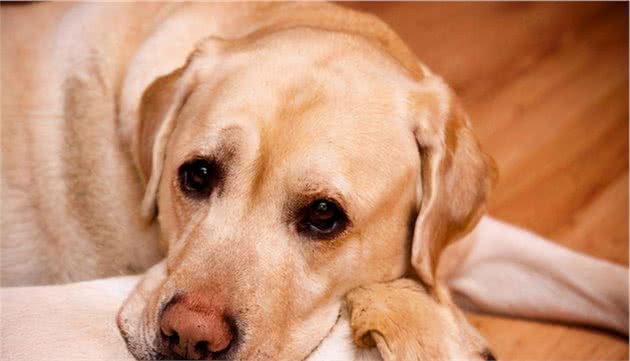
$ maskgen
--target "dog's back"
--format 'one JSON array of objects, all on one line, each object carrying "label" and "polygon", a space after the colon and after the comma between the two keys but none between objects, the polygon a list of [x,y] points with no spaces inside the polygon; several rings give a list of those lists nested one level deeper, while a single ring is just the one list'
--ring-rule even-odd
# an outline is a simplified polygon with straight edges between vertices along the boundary
[{"label": "dog's back", "polygon": [[[123,27],[125,18],[139,17],[139,11],[129,11],[126,16],[124,6],[112,6],[95,9],[88,6],[71,9],[62,4],[37,4],[32,6],[2,7],[2,80],[3,84],[2,103],[2,285],[59,283],[141,271],[159,259],[156,227],[141,220],[137,207],[143,191],[127,151],[118,134],[116,94],[124,67],[119,66],[125,61],[122,51],[130,51],[135,39],[123,38],[134,25],[133,21]],[[115,32],[96,34],[96,29],[112,28],[112,19],[120,20]],[[85,53],[89,50],[101,50],[103,54]],[[104,53],[110,56],[99,59]]]}]

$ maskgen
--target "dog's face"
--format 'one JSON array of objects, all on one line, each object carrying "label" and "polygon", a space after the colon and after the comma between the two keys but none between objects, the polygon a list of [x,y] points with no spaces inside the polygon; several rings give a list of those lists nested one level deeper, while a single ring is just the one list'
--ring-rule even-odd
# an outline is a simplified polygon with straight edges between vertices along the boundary
[{"label": "dog's face", "polygon": [[[388,52],[357,36],[305,28],[282,31],[230,42],[209,39],[191,58],[186,67],[160,79],[144,93],[137,156],[148,182],[149,206],[154,198],[167,256],[164,263],[155,267],[121,310],[118,323],[134,356],[141,358],[303,359],[318,345],[336,321],[344,294],[356,286],[398,278],[407,270],[414,241],[412,263],[421,274],[429,261],[420,261],[416,254],[426,251],[433,257],[435,246],[416,246],[420,226],[438,240],[462,230],[456,227],[432,225],[444,216],[444,206],[435,214],[421,211],[416,222],[420,205],[428,201],[439,204],[437,185],[423,186],[422,177],[440,177],[440,158],[423,158],[417,149],[434,147],[431,142],[423,143],[430,132],[442,134],[448,142],[469,142],[455,128],[417,121],[450,111],[431,84],[423,89]],[[462,211],[466,223],[474,222],[475,215]],[[448,132],[455,132],[455,139],[448,139]],[[446,167],[453,168],[454,157]]]}]

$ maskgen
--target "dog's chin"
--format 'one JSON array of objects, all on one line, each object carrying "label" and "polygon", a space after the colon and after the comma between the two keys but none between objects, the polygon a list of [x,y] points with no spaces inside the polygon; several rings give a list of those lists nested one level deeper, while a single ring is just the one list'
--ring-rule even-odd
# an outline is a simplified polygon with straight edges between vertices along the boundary
[{"label": "dog's chin", "polygon": [[[161,354],[159,345],[157,344],[158,336],[146,332],[148,327],[143,327],[144,324],[142,316],[144,309],[136,310],[128,304],[125,304],[118,314],[117,323],[119,330],[126,344],[128,350],[134,358],[141,360],[174,359],[171,355]],[[134,318],[136,313],[141,313]]]}]

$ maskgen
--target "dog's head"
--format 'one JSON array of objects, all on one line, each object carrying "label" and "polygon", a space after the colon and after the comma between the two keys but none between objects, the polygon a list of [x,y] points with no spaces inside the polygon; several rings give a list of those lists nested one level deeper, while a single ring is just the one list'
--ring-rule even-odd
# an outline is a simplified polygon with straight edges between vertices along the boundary
[{"label": "dog's head", "polygon": [[411,266],[428,286],[433,284],[437,259],[442,249],[477,222],[490,187],[492,167],[471,132],[468,121],[446,84],[416,63],[398,44],[348,32],[304,26],[259,32],[238,40],[206,39],[181,69],[156,80],[144,93],[135,143],[136,159],[147,185],[144,212],[158,218],[167,260],[150,271],[119,313],[118,323],[133,355],[139,358],[303,359],[316,347],[336,321],[344,294],[357,286],[400,278]]}]

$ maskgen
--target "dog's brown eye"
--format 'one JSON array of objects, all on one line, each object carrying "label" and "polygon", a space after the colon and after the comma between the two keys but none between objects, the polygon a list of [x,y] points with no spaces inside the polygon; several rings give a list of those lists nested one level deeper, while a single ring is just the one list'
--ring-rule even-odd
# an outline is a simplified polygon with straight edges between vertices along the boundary
[{"label": "dog's brown eye", "polygon": [[310,236],[317,238],[330,238],[342,231],[346,224],[346,216],[334,202],[323,199],[319,199],[311,203],[303,212],[302,220],[299,225],[300,231]]},{"label": "dog's brown eye", "polygon": [[182,191],[190,197],[201,198],[209,196],[215,184],[214,184],[217,177],[215,165],[210,161],[203,159],[195,159],[195,160],[185,163],[179,168],[179,181]]}]

